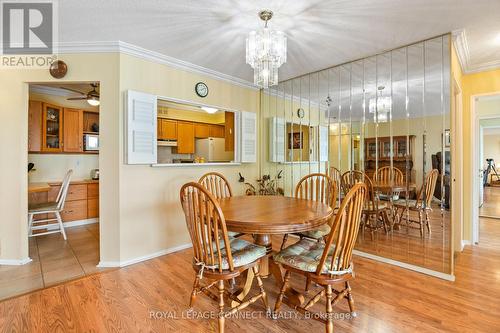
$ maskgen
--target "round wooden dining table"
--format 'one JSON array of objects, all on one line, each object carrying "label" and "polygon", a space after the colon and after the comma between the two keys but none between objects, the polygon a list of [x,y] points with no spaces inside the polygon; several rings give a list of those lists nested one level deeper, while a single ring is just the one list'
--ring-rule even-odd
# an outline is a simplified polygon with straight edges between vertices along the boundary
[{"label": "round wooden dining table", "polygon": [[372,182],[374,190],[382,192],[382,193],[405,192],[407,188],[410,192],[415,190],[416,189],[416,185],[415,183],[411,183],[407,184],[405,182],[385,181],[380,181],[374,180]]},{"label": "round wooden dining table", "polygon": [[[275,278],[277,284],[280,288],[283,280],[280,268],[272,259],[272,235],[302,232],[314,229],[329,221],[333,214],[332,208],[321,202],[282,196],[238,196],[220,199],[219,203],[223,213],[228,230],[253,235],[255,244],[265,246],[268,255],[260,261],[260,273],[264,278],[272,274]],[[302,303],[303,297],[291,288],[286,294],[291,302]],[[246,281],[242,298],[251,286],[253,275]]]}]

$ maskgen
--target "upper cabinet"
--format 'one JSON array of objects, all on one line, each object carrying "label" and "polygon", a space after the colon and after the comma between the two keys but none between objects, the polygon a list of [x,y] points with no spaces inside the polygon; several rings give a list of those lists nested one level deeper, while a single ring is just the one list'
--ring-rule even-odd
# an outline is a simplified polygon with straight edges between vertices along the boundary
[{"label": "upper cabinet", "polygon": [[195,137],[198,138],[208,138],[210,135],[209,124],[205,124],[197,123],[195,125]]},{"label": "upper cabinet", "polygon": [[46,152],[62,152],[63,117],[63,108],[61,107],[45,103],[43,103],[42,126],[42,144],[41,151]]},{"label": "upper cabinet", "polygon": [[83,152],[83,111],[81,110],[65,108],[64,110],[63,141],[63,152]]},{"label": "upper cabinet", "polygon": [[66,108],[59,106],[38,101],[30,100],[28,112],[28,153],[76,153],[95,154],[99,152],[95,151],[84,151],[83,144],[83,138],[84,134],[98,134],[99,128],[99,113],[94,111],[86,111],[78,109]]},{"label": "upper cabinet", "polygon": [[158,118],[157,124],[158,130],[158,139],[161,140],[176,140],[177,138],[177,121],[173,120],[164,119]]},{"label": "upper cabinet", "polygon": [[190,122],[178,122],[177,127],[178,125],[178,132],[176,152],[179,154],[193,154],[195,151],[195,125]]},{"label": "upper cabinet", "polygon": [[209,127],[209,136],[211,137],[220,138],[224,138],[225,136],[224,129],[224,125],[216,125],[210,124]]},{"label": "upper cabinet", "polygon": [[38,101],[29,101],[28,120],[28,152],[41,152],[42,130],[42,102]]}]

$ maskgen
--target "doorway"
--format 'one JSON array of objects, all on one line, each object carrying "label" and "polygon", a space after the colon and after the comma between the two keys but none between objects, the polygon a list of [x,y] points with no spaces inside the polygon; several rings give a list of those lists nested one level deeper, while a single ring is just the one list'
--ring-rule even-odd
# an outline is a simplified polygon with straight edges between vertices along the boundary
[{"label": "doorway", "polygon": [[500,228],[500,173],[497,167],[497,163],[500,167],[500,93],[484,95],[474,97],[472,103],[472,113],[474,116],[472,140],[473,162],[472,180],[473,184],[473,212],[472,239],[473,243],[477,244],[480,239],[480,231],[485,229],[487,223],[489,228],[496,225]]}]

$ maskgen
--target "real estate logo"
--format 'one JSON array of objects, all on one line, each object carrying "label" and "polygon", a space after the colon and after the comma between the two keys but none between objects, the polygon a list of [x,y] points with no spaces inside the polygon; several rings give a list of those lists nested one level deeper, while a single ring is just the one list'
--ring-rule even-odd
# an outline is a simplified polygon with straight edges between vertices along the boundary
[{"label": "real estate logo", "polygon": [[22,1],[0,0],[1,16],[1,25],[2,31],[1,36],[2,52],[0,65],[3,67],[11,67],[15,68],[24,67],[29,68],[38,67],[49,67],[52,62],[56,60],[56,49],[57,27],[56,23],[57,19],[56,0]]}]

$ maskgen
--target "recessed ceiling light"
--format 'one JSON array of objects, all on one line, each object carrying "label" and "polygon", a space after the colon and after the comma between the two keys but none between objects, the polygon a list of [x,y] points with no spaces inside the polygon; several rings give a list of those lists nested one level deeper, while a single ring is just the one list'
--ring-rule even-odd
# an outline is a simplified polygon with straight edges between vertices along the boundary
[{"label": "recessed ceiling light", "polygon": [[210,114],[216,113],[219,110],[216,108],[202,106],[201,109],[205,111]]}]

